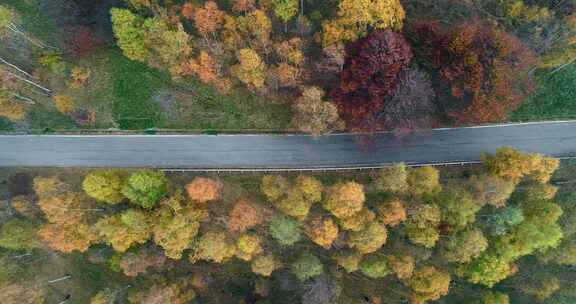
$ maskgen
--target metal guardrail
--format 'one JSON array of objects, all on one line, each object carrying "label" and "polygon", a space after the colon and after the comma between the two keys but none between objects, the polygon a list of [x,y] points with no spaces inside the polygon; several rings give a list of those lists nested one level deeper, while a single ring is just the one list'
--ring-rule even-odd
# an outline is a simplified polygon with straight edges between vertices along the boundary
[{"label": "metal guardrail", "polygon": [[[338,167],[339,166],[327,167],[313,167],[291,168],[228,168],[160,168],[161,171],[166,172],[221,172],[230,173],[237,172],[235,173],[252,172],[322,172],[347,171],[376,170],[393,165],[393,163],[382,163],[384,164],[372,165],[344,166]],[[406,166],[411,167],[436,166],[463,166],[467,165],[480,164],[482,161],[451,161],[453,162],[430,163],[406,163]]]},{"label": "metal guardrail", "polygon": [[[324,172],[347,171],[378,170],[392,165],[395,163],[384,163],[376,165],[368,165],[348,166],[318,167],[286,168],[277,167],[279,168],[159,168],[160,171],[167,172],[194,172],[239,173],[275,172]],[[458,161],[440,162],[418,163],[404,163],[408,167],[419,167],[432,166],[436,167],[449,166],[464,166],[480,164],[483,162],[477,160],[475,161]],[[561,157],[555,157],[561,160],[576,159],[576,156],[565,156]]]}]

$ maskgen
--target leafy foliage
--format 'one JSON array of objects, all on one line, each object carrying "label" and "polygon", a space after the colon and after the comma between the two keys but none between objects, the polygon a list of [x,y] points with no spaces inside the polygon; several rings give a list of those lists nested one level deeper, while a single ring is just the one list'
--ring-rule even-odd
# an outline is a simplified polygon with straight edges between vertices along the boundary
[{"label": "leafy foliage", "polygon": [[480,229],[470,229],[458,232],[455,236],[450,238],[443,246],[443,255],[446,260],[452,262],[466,263],[477,257],[488,248],[488,242]]},{"label": "leafy foliage", "polygon": [[401,35],[390,30],[380,30],[372,33],[368,36],[348,45],[346,51],[346,58],[343,69],[340,75],[340,84],[330,93],[331,97],[337,105],[342,118],[350,129],[366,129],[366,122],[371,119],[381,111],[384,105],[384,98],[396,85],[399,75],[410,63],[412,56],[412,52],[409,45]]},{"label": "leafy foliage", "polygon": [[449,274],[430,266],[426,266],[417,270],[412,277],[408,280],[407,284],[413,291],[411,298],[413,303],[425,303],[430,300],[435,300],[448,293],[450,285],[451,278]]},{"label": "leafy foliage", "polygon": [[301,97],[296,102],[293,107],[294,111],[294,116],[292,124],[296,126],[302,131],[317,136],[326,134],[336,130],[341,130],[344,126],[343,122],[340,120],[337,108],[331,103],[322,100],[324,93],[322,90],[316,87],[310,87],[304,89]]},{"label": "leafy foliage", "polygon": [[323,30],[323,46],[329,46],[336,43],[348,41],[353,41],[361,37],[365,36],[369,28],[380,29],[398,29],[402,28],[405,12],[399,0],[364,0],[360,1],[346,0],[341,0],[338,6],[337,19],[326,21],[322,24]]},{"label": "leafy foliage", "polygon": [[262,224],[265,220],[263,212],[260,207],[246,200],[239,200],[230,211],[228,222],[228,230],[232,232],[238,232],[242,233],[251,228],[258,225]]},{"label": "leafy foliage", "polygon": [[101,238],[119,252],[125,252],[132,246],[136,244],[144,244],[150,237],[151,233],[149,219],[142,211],[134,209],[130,209],[120,214],[117,214],[104,217],[96,223],[96,227]]},{"label": "leafy foliage", "polygon": [[398,225],[402,222],[406,220],[407,214],[404,203],[399,200],[393,200],[388,202],[387,202],[378,207],[378,214],[382,223],[391,227],[394,227]]},{"label": "leafy foliage", "polygon": [[162,172],[149,170],[140,170],[131,174],[121,192],[133,203],[147,209],[153,208],[160,199],[165,196],[168,190],[168,181]]},{"label": "leafy foliage", "polygon": [[441,191],[441,186],[439,182],[439,175],[438,170],[433,167],[429,166],[424,166],[426,167],[421,167],[410,170],[408,176],[407,180],[410,193],[414,195],[420,196],[427,195],[434,195]]},{"label": "leafy foliage", "polygon": [[492,122],[505,120],[509,111],[516,108],[527,94],[533,90],[533,85],[528,74],[535,61],[533,52],[517,38],[492,26],[473,20],[448,28],[442,27],[436,23],[424,22],[416,22],[408,29],[408,35],[415,45],[419,45],[415,53],[425,60],[427,65],[437,71],[436,76],[441,83],[441,90],[437,90],[439,97],[449,117],[459,124]]},{"label": "leafy foliage", "polygon": [[334,241],[338,236],[339,229],[335,222],[330,218],[326,218],[324,219],[320,218],[316,218],[305,228],[305,232],[312,241],[326,249],[329,249]]},{"label": "leafy foliage", "polygon": [[386,243],[387,237],[387,231],[384,225],[380,223],[376,222],[372,222],[367,225],[364,229],[357,232],[351,232],[348,236],[347,244],[352,248],[363,254],[373,253],[382,247]]},{"label": "leafy foliage", "polygon": [[327,195],[326,199],[323,203],[324,208],[329,211],[338,218],[345,218],[350,217],[361,210],[365,200],[365,196],[363,186],[355,182],[347,182],[345,183],[340,183],[333,186],[327,190]]},{"label": "leafy foliage", "polygon": [[200,203],[206,203],[211,201],[215,201],[220,199],[222,195],[222,190],[224,186],[222,182],[208,178],[201,177],[197,177],[190,183],[186,187],[187,192],[190,198],[194,201]]},{"label": "leafy foliage", "polygon": [[51,248],[64,253],[70,253],[74,251],[85,252],[88,248],[99,240],[98,234],[95,228],[83,223],[70,225],[46,224],[42,225],[38,230],[38,234],[43,241]]},{"label": "leafy foliage", "polygon": [[415,68],[411,68],[403,71],[398,77],[397,85],[387,96],[383,107],[376,117],[378,128],[391,131],[396,134],[402,134],[421,129],[428,129],[432,127],[434,123],[434,116],[436,111],[435,100],[436,95],[433,89],[429,76],[419,69]]},{"label": "leafy foliage", "polygon": [[271,275],[274,270],[280,267],[280,264],[273,255],[267,254],[269,255],[261,255],[253,259],[251,264],[251,268],[254,273],[267,277]]},{"label": "leafy foliage", "polygon": [[399,163],[392,166],[385,167],[380,170],[375,177],[374,181],[374,185],[378,191],[402,194],[406,192],[408,188],[407,179],[408,175],[408,171],[404,163]]},{"label": "leafy foliage", "polygon": [[389,266],[386,257],[374,255],[370,255],[363,258],[360,264],[359,268],[362,273],[368,277],[373,279],[382,278],[386,276],[392,272]]},{"label": "leafy foliage", "polygon": [[221,263],[235,255],[236,249],[235,245],[229,239],[225,233],[216,231],[209,231],[201,236],[196,244],[194,249],[195,253],[190,256],[191,261],[200,260],[212,261],[217,263]]},{"label": "leafy foliage", "polygon": [[154,223],[152,231],[155,243],[164,248],[166,256],[173,259],[180,259],[184,250],[188,249],[199,231],[200,223],[208,217],[208,213],[204,210],[199,209],[192,206],[187,206],[183,207],[180,205],[181,197],[177,196],[168,200],[174,200],[172,206],[177,206],[178,210],[173,207],[164,207],[157,210],[154,214]]},{"label": "leafy foliage", "polygon": [[432,204],[427,204],[425,205],[420,205],[413,211],[405,225],[405,231],[408,237],[413,243],[422,245],[428,248],[434,247],[439,238],[439,233],[438,229],[441,219],[441,212],[439,206]]},{"label": "leafy foliage", "polygon": [[13,250],[31,250],[42,246],[36,236],[37,227],[32,223],[22,220],[14,219],[3,223],[0,227],[0,247],[1,247]]},{"label": "leafy foliage", "polygon": [[99,171],[92,171],[84,178],[83,185],[83,190],[91,197],[99,201],[111,204],[115,204],[119,203],[124,199],[124,195],[122,193],[122,189],[124,180],[124,176],[121,171],[115,170],[103,170]]},{"label": "leafy foliage", "polygon": [[276,241],[282,245],[289,246],[295,243],[300,240],[301,236],[301,232],[299,226],[297,222],[286,217],[276,217],[270,224],[270,234]]},{"label": "leafy foliage", "polygon": [[319,258],[312,254],[307,252],[300,254],[297,260],[292,263],[291,268],[292,273],[301,281],[305,281],[316,276],[320,275],[324,272],[324,268],[322,263]]},{"label": "leafy foliage", "polygon": [[524,177],[528,178],[541,183],[545,183],[549,181],[553,172],[559,167],[559,161],[556,159],[545,157],[539,154],[530,154],[521,152],[509,147],[505,147],[498,149],[495,155],[483,155],[483,162],[487,169],[491,174],[514,182],[518,182]]}]

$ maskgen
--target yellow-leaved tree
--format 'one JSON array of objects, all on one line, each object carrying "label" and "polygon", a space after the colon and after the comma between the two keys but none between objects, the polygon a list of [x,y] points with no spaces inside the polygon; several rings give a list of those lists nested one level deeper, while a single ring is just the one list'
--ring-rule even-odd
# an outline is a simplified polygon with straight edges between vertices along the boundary
[{"label": "yellow-leaved tree", "polygon": [[397,30],[402,29],[405,12],[399,0],[341,0],[338,6],[337,18],[323,23],[323,43],[324,47],[343,42],[355,40],[366,35],[368,28],[381,29],[391,28]]},{"label": "yellow-leaved tree", "polygon": [[236,77],[243,83],[249,87],[252,87],[258,89],[262,88],[264,86],[266,65],[261,59],[259,55],[252,49],[240,49],[238,56],[239,64],[232,66],[232,74]]}]

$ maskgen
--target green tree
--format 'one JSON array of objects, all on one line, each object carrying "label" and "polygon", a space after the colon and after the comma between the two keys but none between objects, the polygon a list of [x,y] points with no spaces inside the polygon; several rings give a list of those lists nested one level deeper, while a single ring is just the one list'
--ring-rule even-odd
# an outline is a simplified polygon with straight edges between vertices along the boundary
[{"label": "green tree", "polygon": [[250,261],[251,260],[262,252],[262,248],[261,244],[260,239],[257,235],[253,234],[244,234],[239,237],[236,243],[236,247],[237,249],[235,255],[239,258],[246,261]]},{"label": "green tree", "polygon": [[238,58],[239,64],[235,65],[231,67],[231,71],[232,75],[239,79],[243,83],[250,88],[260,89],[264,87],[265,81],[266,64],[262,60],[256,51],[246,48],[242,49],[238,52]]},{"label": "green tree", "polygon": [[442,222],[448,227],[449,231],[454,232],[462,229],[476,220],[475,216],[481,207],[477,204],[474,203],[472,195],[465,190],[452,187],[445,190],[438,198],[438,205],[440,206],[442,215]]},{"label": "green tree", "polygon": [[319,258],[312,254],[307,252],[305,252],[299,256],[297,260],[291,265],[291,270],[294,275],[301,281],[305,281],[316,276],[320,275],[324,272],[324,268],[322,263]]},{"label": "green tree", "polygon": [[119,203],[124,199],[124,195],[122,193],[122,189],[124,182],[124,174],[118,170],[96,170],[98,171],[93,171],[86,175],[82,185],[84,191],[91,197],[99,201],[111,204],[115,204]]},{"label": "green tree", "polygon": [[335,253],[333,257],[336,261],[339,266],[340,266],[349,273],[357,271],[359,268],[360,263],[363,257],[362,254],[355,251],[347,250],[346,251],[340,250]]},{"label": "green tree", "polygon": [[13,219],[6,222],[0,226],[0,247],[6,248],[12,250],[32,250],[41,246],[36,234],[37,232],[37,227],[33,223],[23,220],[17,219]]},{"label": "green tree", "polygon": [[193,50],[190,45],[190,38],[180,23],[173,25],[173,22],[157,17],[148,19],[144,23],[144,27],[146,31],[146,46],[148,50],[148,54],[147,62],[154,67],[165,68],[172,70],[177,70],[181,64],[185,62],[192,54]]},{"label": "green tree", "polygon": [[378,255],[369,255],[364,257],[360,263],[359,267],[361,272],[366,276],[370,278],[375,279],[382,278],[392,273],[392,270],[388,264],[386,257]]},{"label": "green tree", "polygon": [[297,99],[293,106],[294,114],[292,124],[303,132],[318,136],[326,134],[336,130],[340,130],[344,128],[344,122],[340,119],[337,108],[334,104],[323,100],[324,91],[316,87],[309,87],[304,89],[301,97]]},{"label": "green tree", "polygon": [[490,291],[483,291],[480,297],[480,304],[509,304],[509,299],[508,295],[503,293]]},{"label": "green tree", "polygon": [[148,217],[142,211],[134,209],[130,209],[122,213],[111,215],[102,218],[96,223],[96,227],[103,240],[112,246],[117,252],[124,252],[132,246],[136,244],[144,244],[150,237],[151,233],[151,229]]},{"label": "green tree", "polygon": [[352,248],[363,254],[366,254],[374,252],[381,248],[386,242],[387,238],[387,231],[384,225],[378,222],[372,222],[367,225],[364,229],[357,232],[351,232],[348,236],[347,244]]},{"label": "green tree", "polygon": [[289,246],[295,243],[300,240],[301,236],[301,231],[298,222],[295,221],[286,217],[275,217],[270,224],[269,228],[271,236],[280,244],[285,246]]},{"label": "green tree", "polygon": [[500,257],[485,252],[466,266],[464,272],[467,280],[475,284],[481,284],[490,288],[507,277],[513,272],[509,261]]},{"label": "green tree", "polygon": [[375,220],[376,216],[372,211],[367,208],[364,208],[352,216],[347,218],[339,219],[338,222],[343,229],[348,230],[355,231],[359,231],[365,228],[367,224]]},{"label": "green tree", "polygon": [[221,263],[234,256],[236,249],[234,244],[225,233],[216,231],[209,231],[200,237],[194,248],[195,253],[189,257],[193,263],[197,259]]},{"label": "green tree", "polygon": [[133,203],[146,209],[150,209],[154,207],[158,201],[166,195],[168,191],[168,181],[163,173],[159,171],[147,170],[140,170],[131,174],[121,192]]},{"label": "green tree", "polygon": [[133,13],[128,9],[112,8],[111,11],[111,18],[113,26],[113,30],[119,47],[123,50],[124,55],[130,59],[144,62],[148,58],[148,53],[145,42],[146,36],[146,32],[143,27],[144,19]]},{"label": "green tree", "polygon": [[495,249],[498,254],[510,260],[539,251],[543,251],[557,247],[563,236],[561,229],[557,223],[551,223],[547,222],[539,223],[524,221],[524,222],[515,227],[510,233],[499,237],[495,240]]},{"label": "green tree", "polygon": [[523,203],[523,215],[527,221],[538,222],[547,222],[551,223],[555,222],[562,216],[563,212],[562,208],[557,204],[550,200],[528,200]]},{"label": "green tree", "polygon": [[252,271],[257,274],[267,277],[271,275],[273,271],[280,267],[280,264],[272,254],[268,254],[266,255],[262,255],[258,256],[252,260],[251,267]]},{"label": "green tree", "polygon": [[434,204],[427,204],[423,205],[419,205],[413,212],[405,224],[405,231],[408,237],[413,243],[425,246],[425,247],[430,248],[434,247],[439,238],[439,233],[438,229],[441,219],[441,212],[439,207]]},{"label": "green tree", "polygon": [[488,248],[488,242],[481,230],[475,228],[466,230],[460,231],[444,243],[442,249],[442,256],[448,261],[453,262],[466,263],[477,257]]},{"label": "green tree", "polygon": [[505,206],[507,201],[515,189],[515,183],[511,181],[495,176],[485,175],[476,176],[476,175],[470,178],[468,183],[470,187],[470,190],[474,197],[474,201],[481,206],[488,204],[497,207],[501,207]]},{"label": "green tree", "polygon": [[413,274],[415,266],[415,262],[413,257],[409,255],[402,255],[396,256],[388,255],[387,258],[389,264],[396,275],[400,280],[405,280],[411,277]]},{"label": "green tree", "polygon": [[409,171],[407,179],[408,187],[411,194],[419,196],[426,195],[434,195],[441,191],[441,186],[439,182],[439,173],[437,169],[433,167],[429,166],[424,167],[416,168]]},{"label": "green tree", "polygon": [[299,0],[272,0],[272,4],[274,8],[274,11],[276,15],[282,22],[286,23],[292,19],[298,12],[299,4]]},{"label": "green tree", "polygon": [[[184,250],[188,249],[198,233],[201,221],[208,217],[207,211],[190,206],[181,209],[175,210],[168,207],[164,207],[155,212],[153,220],[154,224],[152,229],[154,241],[165,250],[166,256],[173,259],[180,259]],[[181,200],[181,196],[172,199]]]},{"label": "green tree", "polygon": [[126,9],[112,8],[111,13],[113,28],[117,41],[118,45],[123,51],[124,55],[130,59],[147,63],[155,67],[173,69],[178,68],[178,65],[183,63],[191,55],[192,51],[187,33],[184,30],[181,24],[172,25],[166,20],[159,17],[149,18],[143,18],[133,13]]},{"label": "green tree", "polygon": [[489,216],[485,223],[487,230],[490,235],[502,235],[506,233],[513,227],[523,222],[524,220],[524,216],[521,208],[515,207],[506,207]]},{"label": "green tree", "polygon": [[261,191],[265,194],[268,199],[272,201],[275,201],[279,199],[288,192],[290,185],[288,181],[285,177],[278,175],[267,175],[262,178]]},{"label": "green tree", "polygon": [[545,263],[553,263],[561,265],[576,265],[576,240],[573,236],[569,238],[563,239],[559,246],[546,251],[538,255],[539,260]]},{"label": "green tree", "polygon": [[313,203],[319,202],[322,200],[322,196],[324,188],[321,181],[320,181],[314,177],[304,175],[300,175],[295,179],[295,183],[294,187],[304,195],[305,199]]},{"label": "green tree", "polygon": [[295,188],[288,191],[282,198],[277,201],[273,202],[273,205],[280,211],[286,215],[293,217],[299,220],[304,220],[307,216],[312,205],[312,202],[311,202],[305,198],[304,193]]},{"label": "green tree", "polygon": [[411,298],[412,299],[412,303],[423,304],[431,300],[436,300],[448,293],[450,285],[451,278],[449,273],[437,269],[431,266],[426,266],[417,270],[407,282],[407,284],[413,291]]},{"label": "green tree", "polygon": [[392,193],[401,194],[405,193],[408,189],[408,185],[407,181],[408,175],[408,171],[404,163],[399,163],[391,166],[385,167],[378,172],[374,178],[374,185],[377,190],[383,192],[387,192]]}]

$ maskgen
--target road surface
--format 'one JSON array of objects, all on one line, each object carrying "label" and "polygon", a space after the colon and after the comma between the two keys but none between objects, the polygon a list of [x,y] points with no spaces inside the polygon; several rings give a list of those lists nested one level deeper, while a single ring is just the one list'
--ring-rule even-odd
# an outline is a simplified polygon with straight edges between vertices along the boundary
[{"label": "road surface", "polygon": [[448,129],[437,129],[409,135],[400,139],[386,133],[375,134],[371,145],[360,144],[357,135],[334,135],[318,138],[302,135],[136,135],[77,136],[45,135],[0,136],[0,167],[24,166],[33,167],[149,167],[169,169],[292,169],[374,167],[401,161],[412,164],[458,162],[479,160],[482,152],[494,152],[498,147],[511,146],[525,151],[542,153],[559,157],[576,155],[576,121],[562,122],[535,123]]}]

